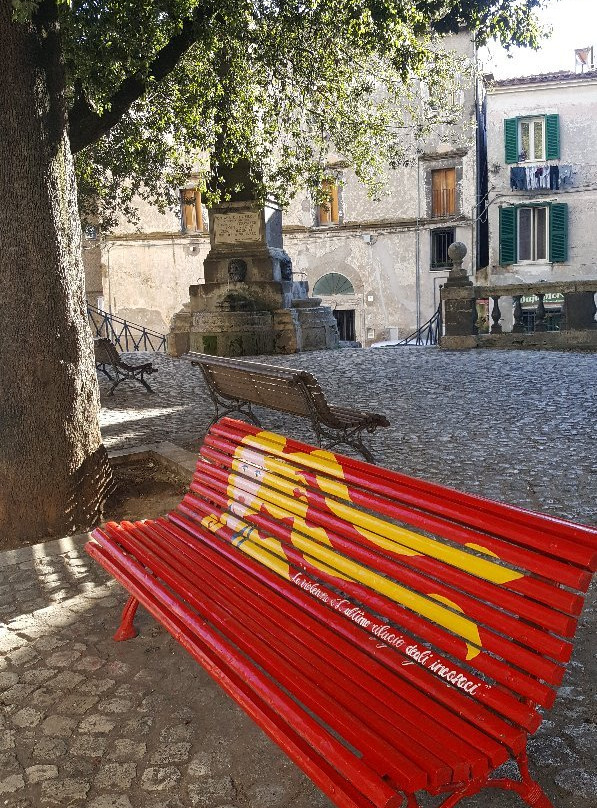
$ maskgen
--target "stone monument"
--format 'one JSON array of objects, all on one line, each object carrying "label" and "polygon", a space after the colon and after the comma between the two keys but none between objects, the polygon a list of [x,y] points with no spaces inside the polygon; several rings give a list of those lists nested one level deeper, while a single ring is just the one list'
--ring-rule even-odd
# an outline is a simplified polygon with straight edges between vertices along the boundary
[{"label": "stone monument", "polygon": [[262,206],[253,200],[236,200],[213,206],[210,211],[209,222],[211,248],[204,262],[204,283],[190,286],[190,305],[174,316],[168,340],[168,350],[171,355],[180,355],[190,350],[220,356],[235,356],[300,352],[338,347],[337,325],[330,308],[321,306],[319,299],[309,297],[307,281],[293,281],[291,258],[283,249],[281,208],[272,201]]}]

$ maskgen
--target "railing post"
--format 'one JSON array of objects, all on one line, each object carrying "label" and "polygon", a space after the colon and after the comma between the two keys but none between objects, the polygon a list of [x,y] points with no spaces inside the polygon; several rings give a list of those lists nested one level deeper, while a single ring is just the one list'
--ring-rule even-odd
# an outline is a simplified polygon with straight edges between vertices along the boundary
[{"label": "railing post", "polygon": [[524,333],[524,328],[522,316],[523,313],[521,299],[522,301],[522,295],[514,295],[514,311],[513,309],[514,323],[512,329],[512,333]]},{"label": "railing post", "polygon": [[491,316],[493,323],[490,330],[490,334],[498,334],[502,333],[502,328],[499,322],[501,318],[501,312],[499,307],[499,303],[500,295],[491,295],[493,302],[493,306]]},{"label": "railing post", "polygon": [[467,251],[466,245],[460,242],[455,242],[448,248],[448,254],[453,264],[446,282],[441,291],[444,313],[443,317],[445,334],[440,339],[440,347],[445,348],[459,349],[476,347],[478,330],[476,326],[477,315],[475,290],[472,282],[463,266],[463,261]]},{"label": "railing post", "polygon": [[536,311],[534,328],[535,332],[543,332],[547,331],[546,316],[546,311],[544,305],[544,299],[545,293],[537,292],[538,302]]}]

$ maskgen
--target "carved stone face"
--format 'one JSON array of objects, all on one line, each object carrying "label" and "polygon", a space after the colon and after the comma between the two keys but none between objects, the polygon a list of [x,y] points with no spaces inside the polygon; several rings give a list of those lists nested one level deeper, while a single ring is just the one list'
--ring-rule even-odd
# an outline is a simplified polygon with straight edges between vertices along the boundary
[{"label": "carved stone face", "polygon": [[285,256],[280,258],[279,262],[281,274],[282,281],[292,281],[292,262],[289,256]]},{"label": "carved stone face", "polygon": [[230,260],[228,264],[228,275],[231,282],[244,282],[247,274],[247,263],[242,259],[235,258]]}]

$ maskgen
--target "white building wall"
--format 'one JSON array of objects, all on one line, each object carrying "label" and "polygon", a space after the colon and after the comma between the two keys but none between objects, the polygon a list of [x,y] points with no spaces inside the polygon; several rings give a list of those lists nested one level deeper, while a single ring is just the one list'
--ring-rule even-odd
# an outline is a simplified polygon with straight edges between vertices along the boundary
[{"label": "white building wall", "polygon": [[[595,212],[597,208],[597,72],[561,80],[546,77],[540,84],[521,78],[518,84],[505,84],[487,88],[487,127],[489,182],[489,221],[490,261],[488,280],[492,283],[529,282],[595,278],[597,270]],[[505,163],[504,138],[504,119],[544,115],[559,114],[560,134],[560,160],[539,161],[572,166],[572,186],[556,191],[511,191],[510,186],[510,166]],[[500,266],[499,241],[499,209],[502,204],[564,202],[568,204],[568,260],[560,264],[547,261]]]}]

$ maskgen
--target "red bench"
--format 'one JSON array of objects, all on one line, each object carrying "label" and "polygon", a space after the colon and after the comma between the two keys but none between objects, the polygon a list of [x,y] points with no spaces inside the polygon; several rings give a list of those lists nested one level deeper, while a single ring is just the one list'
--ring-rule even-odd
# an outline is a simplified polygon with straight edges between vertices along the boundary
[{"label": "red bench", "polygon": [[[94,532],[86,550],[130,592],[116,640],[134,637],[133,618],[139,601],[195,658],[207,671],[320,787],[337,807],[357,808],[417,806],[416,791],[445,795],[444,808],[488,787],[515,791],[528,805],[546,808],[552,804],[528,772],[526,739],[541,723],[540,709],[551,707],[572,650],[571,640],[597,558],[597,530],[465,494],[293,441],[226,417],[208,431],[190,490],[177,509],[159,520],[106,525]],[[490,779],[494,769],[511,758],[518,762],[521,779]]]}]

